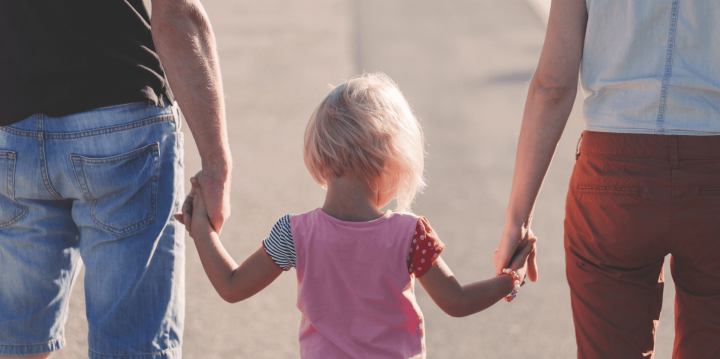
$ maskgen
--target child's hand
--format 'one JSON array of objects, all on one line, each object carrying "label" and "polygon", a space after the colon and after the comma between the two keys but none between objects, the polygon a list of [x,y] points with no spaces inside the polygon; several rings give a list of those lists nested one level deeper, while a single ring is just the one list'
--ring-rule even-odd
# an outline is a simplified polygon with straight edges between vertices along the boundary
[{"label": "child's hand", "polygon": [[192,238],[197,239],[207,236],[214,230],[210,223],[206,205],[200,186],[199,181],[194,176],[190,180],[192,187],[191,194],[195,193],[192,198],[192,207],[190,211],[191,216],[189,224],[186,219],[186,226]]},{"label": "child's hand", "polygon": [[[174,214],[174,218],[184,225],[185,225],[187,231],[191,232],[192,228],[191,224],[192,208],[193,202],[195,195],[195,187],[191,187],[191,189],[183,203],[181,210],[181,212]],[[197,176],[202,173],[199,172],[195,175]]]},{"label": "child's hand", "polygon": [[510,262],[510,268],[517,273],[520,278],[521,286],[526,281],[524,281],[527,270],[528,258],[535,255],[536,251],[536,238],[532,238],[521,243],[512,258]]}]

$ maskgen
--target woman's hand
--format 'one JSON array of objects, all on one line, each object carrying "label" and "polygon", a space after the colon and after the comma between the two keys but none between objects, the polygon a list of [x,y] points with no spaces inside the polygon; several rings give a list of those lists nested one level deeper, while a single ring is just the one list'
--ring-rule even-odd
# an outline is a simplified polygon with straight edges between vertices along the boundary
[{"label": "woman's hand", "polygon": [[528,279],[535,282],[538,276],[538,270],[536,260],[536,254],[537,250],[536,243],[537,239],[530,228],[524,228],[506,228],[503,233],[499,248],[495,250],[493,259],[497,275],[501,274],[503,268],[509,268],[516,270],[513,266],[514,261],[527,245],[532,242],[532,251],[528,253],[527,262],[527,271]]},{"label": "woman's hand", "polygon": [[526,274],[531,281],[535,281],[537,278],[536,267],[535,270],[535,278],[531,277],[531,272],[535,261],[536,246],[537,238],[531,238],[528,240],[523,240],[521,244],[510,261],[509,268],[517,273],[520,278],[521,285],[523,285]]}]

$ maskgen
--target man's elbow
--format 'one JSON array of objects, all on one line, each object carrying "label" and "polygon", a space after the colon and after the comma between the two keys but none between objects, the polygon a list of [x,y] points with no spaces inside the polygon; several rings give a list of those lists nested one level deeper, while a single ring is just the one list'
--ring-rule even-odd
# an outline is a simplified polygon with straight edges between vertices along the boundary
[{"label": "man's elbow", "polygon": [[155,32],[170,29],[177,29],[186,34],[191,34],[210,29],[210,24],[206,13],[201,4],[195,0],[153,0],[152,30]]}]

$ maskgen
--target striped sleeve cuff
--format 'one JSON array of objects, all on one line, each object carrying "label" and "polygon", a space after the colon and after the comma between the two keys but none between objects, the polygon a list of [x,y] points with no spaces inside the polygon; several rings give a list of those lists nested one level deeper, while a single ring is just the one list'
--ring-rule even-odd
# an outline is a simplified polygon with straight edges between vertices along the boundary
[{"label": "striped sleeve cuff", "polygon": [[263,245],[266,252],[280,268],[286,271],[296,266],[296,256],[290,225],[290,215],[286,215],[279,219],[274,226],[268,238],[263,241]]}]

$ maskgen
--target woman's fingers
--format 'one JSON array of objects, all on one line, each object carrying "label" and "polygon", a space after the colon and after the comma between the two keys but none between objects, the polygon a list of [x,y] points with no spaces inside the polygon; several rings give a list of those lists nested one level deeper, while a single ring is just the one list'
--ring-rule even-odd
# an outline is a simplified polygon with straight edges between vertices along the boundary
[{"label": "woman's fingers", "polygon": [[528,258],[528,262],[527,275],[528,279],[533,282],[536,282],[538,278],[538,269],[536,259],[537,247],[536,243],[533,243],[533,250],[530,254]]},{"label": "woman's fingers", "polygon": [[517,270],[524,267],[529,257],[533,252],[536,239],[533,238],[524,243],[513,257],[510,268],[513,270]]}]

